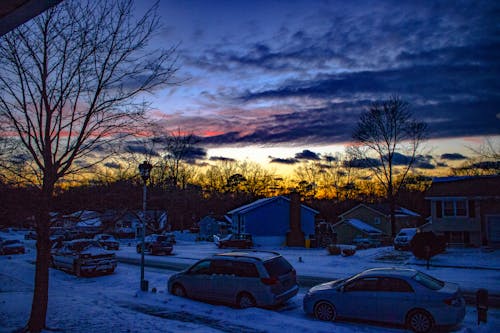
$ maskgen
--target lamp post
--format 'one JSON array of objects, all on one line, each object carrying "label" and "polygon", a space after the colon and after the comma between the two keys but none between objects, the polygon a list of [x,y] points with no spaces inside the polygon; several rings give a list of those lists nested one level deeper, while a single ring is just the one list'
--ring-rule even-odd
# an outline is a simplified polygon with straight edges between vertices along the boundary
[{"label": "lamp post", "polygon": [[147,191],[147,181],[150,176],[150,172],[153,166],[145,160],[143,163],[138,166],[141,177],[143,180],[143,216],[142,220],[141,243],[141,272],[140,287],[141,291],[148,291],[148,281],[144,279],[144,267],[145,259],[144,255],[145,247],[145,230],[146,226],[145,222],[146,218],[146,213]]}]

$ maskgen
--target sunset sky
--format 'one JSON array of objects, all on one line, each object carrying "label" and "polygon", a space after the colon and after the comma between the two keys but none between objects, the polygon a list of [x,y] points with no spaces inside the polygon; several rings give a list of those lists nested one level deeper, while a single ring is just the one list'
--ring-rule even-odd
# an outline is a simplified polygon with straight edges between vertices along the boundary
[{"label": "sunset sky", "polygon": [[[496,1],[282,1],[197,0],[169,1],[161,0],[159,9],[163,26],[153,45],[169,47],[177,43],[180,69],[178,79],[187,80],[179,86],[157,92],[152,99],[158,123],[172,130],[178,129],[201,136],[207,152],[205,158],[221,157],[256,160],[270,166],[291,165],[301,159],[338,151],[348,142],[360,114],[374,101],[397,95],[408,101],[415,116],[429,124],[430,138],[427,149],[443,162],[459,160],[470,153],[465,147],[474,145],[487,136],[491,137],[500,135],[500,3]],[[138,1],[138,11],[154,2]]]}]

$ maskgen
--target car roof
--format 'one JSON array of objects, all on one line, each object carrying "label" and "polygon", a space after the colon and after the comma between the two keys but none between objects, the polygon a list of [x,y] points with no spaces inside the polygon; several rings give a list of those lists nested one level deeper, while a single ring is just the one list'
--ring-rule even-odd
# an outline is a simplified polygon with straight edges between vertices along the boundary
[{"label": "car roof", "polygon": [[248,258],[255,259],[261,261],[265,261],[281,256],[279,253],[271,251],[265,251],[252,250],[248,251],[237,251],[221,253],[213,255],[212,258],[218,258],[222,257],[227,258],[231,257],[236,258]]},{"label": "car roof", "polygon": [[418,271],[414,269],[407,268],[385,267],[383,268],[375,268],[366,270],[358,274],[358,276],[375,276],[373,275],[382,276],[396,276],[413,277]]}]

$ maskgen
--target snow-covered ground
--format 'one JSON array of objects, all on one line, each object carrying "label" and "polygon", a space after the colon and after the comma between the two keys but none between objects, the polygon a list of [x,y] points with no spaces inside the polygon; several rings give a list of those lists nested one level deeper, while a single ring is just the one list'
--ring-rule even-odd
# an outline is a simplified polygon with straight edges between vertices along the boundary
[{"label": "snow-covered ground", "polygon": [[[272,310],[254,308],[242,310],[223,305],[214,305],[173,296],[166,293],[166,281],[173,272],[154,268],[146,268],[146,277],[151,288],[156,288],[157,292],[139,292],[139,267],[120,263],[114,274],[100,277],[79,278],[57,270],[50,269],[50,281],[47,331],[68,332],[274,332],[398,332],[404,332],[404,328],[371,323],[346,321],[331,323],[320,322],[304,314],[301,305],[305,288],[285,306]],[[394,252],[390,248],[374,249],[359,251],[352,257],[329,256],[324,249],[297,249],[281,248],[276,250],[284,255],[294,266],[300,275],[324,277],[343,277],[369,267],[402,265],[413,266],[414,262],[408,254]],[[28,251],[25,255],[0,256],[0,333],[11,332],[22,327],[28,321],[32,298],[34,266],[34,241],[26,241]],[[489,253],[469,250],[449,250],[446,254],[436,257],[433,262],[443,265],[456,265],[458,258],[462,261],[461,265],[488,268],[484,269],[431,267],[429,274],[451,281],[462,281],[464,286],[471,289],[484,287],[490,290],[500,290],[500,251]],[[187,264],[218,251],[213,244],[192,242],[187,235],[180,235],[172,256],[146,256],[146,261],[168,261]],[[500,327],[500,309],[490,309],[488,313],[488,323],[478,326],[476,322],[476,309],[468,306],[465,321],[455,332],[497,332]],[[124,241],[117,254],[122,257],[137,258],[133,242]],[[425,271],[425,266],[416,266]]]}]

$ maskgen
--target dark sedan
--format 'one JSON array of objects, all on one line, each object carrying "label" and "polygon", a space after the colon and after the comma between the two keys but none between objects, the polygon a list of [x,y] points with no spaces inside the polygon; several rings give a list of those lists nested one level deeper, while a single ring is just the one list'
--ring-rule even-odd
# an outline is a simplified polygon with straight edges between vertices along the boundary
[{"label": "dark sedan", "polygon": [[0,255],[13,254],[23,254],[25,253],[25,249],[24,245],[21,241],[17,240],[1,240],[0,243]]}]

